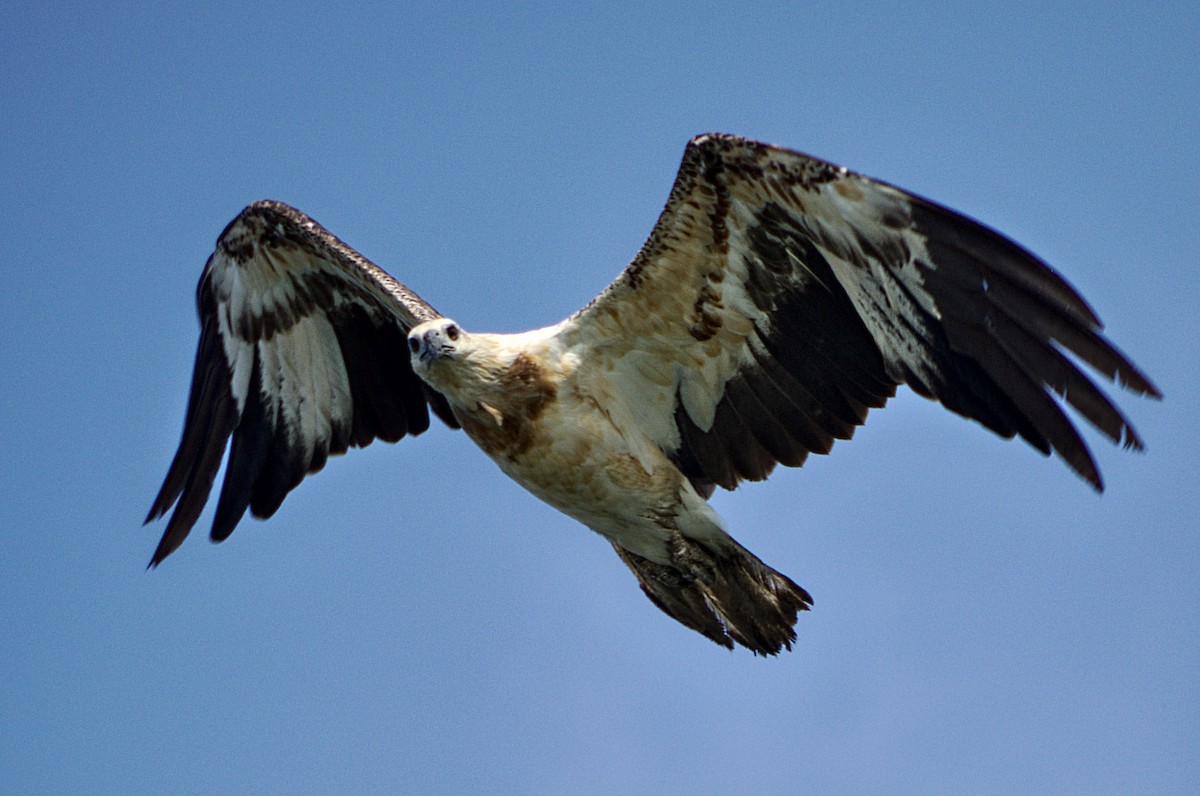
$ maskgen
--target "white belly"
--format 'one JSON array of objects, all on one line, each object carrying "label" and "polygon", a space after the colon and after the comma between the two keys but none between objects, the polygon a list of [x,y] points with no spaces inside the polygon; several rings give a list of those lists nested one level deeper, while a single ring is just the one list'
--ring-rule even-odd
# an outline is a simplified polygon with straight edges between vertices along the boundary
[{"label": "white belly", "polygon": [[718,517],[665,455],[645,440],[628,440],[592,402],[567,398],[554,403],[538,420],[537,429],[524,449],[514,455],[504,453],[490,454],[505,473],[542,500],[628,550],[658,563],[670,561],[664,543],[675,530],[698,540],[716,539],[725,535]]},{"label": "white belly", "polygon": [[630,421],[620,427],[602,406],[620,409],[620,397],[610,393],[593,397],[588,387],[574,380],[568,356],[520,351],[503,366],[483,370],[468,357],[451,356],[429,362],[413,362],[418,375],[447,397],[464,431],[503,471],[537,497],[629,551],[660,564],[671,562],[666,542],[676,532],[694,540],[720,546],[728,540],[720,520],[669,458]]}]

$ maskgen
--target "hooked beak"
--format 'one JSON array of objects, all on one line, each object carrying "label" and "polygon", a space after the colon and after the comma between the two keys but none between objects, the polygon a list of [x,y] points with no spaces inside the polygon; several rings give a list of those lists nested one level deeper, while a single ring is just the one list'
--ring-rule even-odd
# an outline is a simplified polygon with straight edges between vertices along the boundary
[{"label": "hooked beak", "polygon": [[444,345],[438,338],[436,332],[432,331],[428,331],[421,335],[419,341],[419,351],[417,355],[421,363],[428,363],[442,357],[442,355],[452,350],[452,346]]}]

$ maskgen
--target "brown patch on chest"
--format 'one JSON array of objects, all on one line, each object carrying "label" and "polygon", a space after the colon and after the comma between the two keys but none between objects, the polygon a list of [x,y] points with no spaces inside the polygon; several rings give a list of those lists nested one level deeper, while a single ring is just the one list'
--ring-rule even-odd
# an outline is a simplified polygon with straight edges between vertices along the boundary
[{"label": "brown patch on chest", "polygon": [[548,406],[557,397],[557,389],[542,367],[528,355],[520,354],[498,380],[496,390],[489,400],[467,410],[456,408],[455,414],[465,432],[491,456],[502,456],[512,460],[529,450],[536,438],[538,431],[538,421]]}]

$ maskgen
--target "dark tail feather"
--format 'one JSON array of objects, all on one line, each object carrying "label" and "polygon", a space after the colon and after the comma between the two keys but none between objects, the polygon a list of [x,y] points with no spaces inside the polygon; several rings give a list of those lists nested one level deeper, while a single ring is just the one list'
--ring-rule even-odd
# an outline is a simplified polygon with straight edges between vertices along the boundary
[{"label": "dark tail feather", "polygon": [[808,593],[785,576],[767,566],[751,553],[730,538],[722,550],[715,552],[677,533],[669,542],[672,563],[667,565],[656,563],[614,545],[617,552],[637,577],[643,591],[655,605],[676,620],[721,645],[732,649],[735,642],[761,655],[775,655],[785,648],[789,650],[796,638],[794,627],[799,612],[810,607],[812,600]]}]

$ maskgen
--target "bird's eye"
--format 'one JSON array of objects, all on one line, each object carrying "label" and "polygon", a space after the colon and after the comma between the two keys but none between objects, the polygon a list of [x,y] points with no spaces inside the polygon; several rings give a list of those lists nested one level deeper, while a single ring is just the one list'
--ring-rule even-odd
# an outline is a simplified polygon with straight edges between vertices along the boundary
[{"label": "bird's eye", "polygon": [[452,341],[456,341],[459,337],[459,328],[455,325],[449,325],[446,330],[447,337]]},{"label": "bird's eye", "polygon": [[409,338],[408,342],[409,346],[411,352],[415,354],[419,351],[420,345],[418,338]]}]

